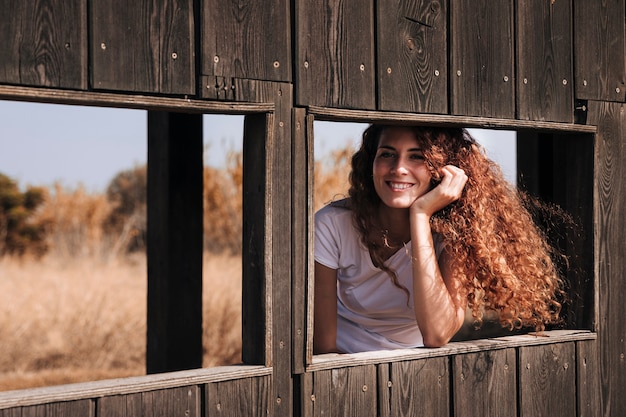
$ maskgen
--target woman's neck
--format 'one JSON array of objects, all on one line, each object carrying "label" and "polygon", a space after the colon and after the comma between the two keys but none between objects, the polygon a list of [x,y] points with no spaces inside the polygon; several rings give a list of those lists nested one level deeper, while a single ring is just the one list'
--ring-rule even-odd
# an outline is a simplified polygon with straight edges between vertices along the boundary
[{"label": "woman's neck", "polygon": [[396,243],[407,243],[410,239],[410,224],[409,209],[403,209],[391,208],[381,203],[378,210],[378,222],[382,232],[386,235],[387,238]]}]

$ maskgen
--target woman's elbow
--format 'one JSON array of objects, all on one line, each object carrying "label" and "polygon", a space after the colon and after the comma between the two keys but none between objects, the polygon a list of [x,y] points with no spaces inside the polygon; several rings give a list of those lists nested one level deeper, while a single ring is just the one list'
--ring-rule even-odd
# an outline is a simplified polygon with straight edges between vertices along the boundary
[{"label": "woman's elbow", "polygon": [[423,343],[425,347],[430,348],[438,348],[444,346],[450,342],[451,338],[451,337],[444,336],[438,335],[433,335],[431,336],[424,336],[423,339]]}]

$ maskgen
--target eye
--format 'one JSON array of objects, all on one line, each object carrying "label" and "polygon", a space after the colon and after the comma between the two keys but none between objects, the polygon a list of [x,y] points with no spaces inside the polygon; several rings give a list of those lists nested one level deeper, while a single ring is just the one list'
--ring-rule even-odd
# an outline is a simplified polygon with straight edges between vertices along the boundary
[{"label": "eye", "polygon": [[383,159],[391,158],[395,157],[395,153],[385,150],[380,150],[378,153],[377,158],[385,158]]},{"label": "eye", "polygon": [[416,153],[414,154],[413,154],[409,157],[413,160],[421,161],[425,160],[424,155],[420,153]]}]

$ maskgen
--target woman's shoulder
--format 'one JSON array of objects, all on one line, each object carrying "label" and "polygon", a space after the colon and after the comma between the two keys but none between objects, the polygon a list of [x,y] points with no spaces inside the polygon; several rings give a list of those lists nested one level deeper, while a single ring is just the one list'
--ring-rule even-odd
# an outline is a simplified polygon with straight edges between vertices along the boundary
[{"label": "woman's shoulder", "polygon": [[333,201],[327,204],[321,208],[316,212],[316,216],[325,216],[332,215],[330,216],[345,214],[350,214],[351,212],[350,198],[345,198],[345,199]]}]

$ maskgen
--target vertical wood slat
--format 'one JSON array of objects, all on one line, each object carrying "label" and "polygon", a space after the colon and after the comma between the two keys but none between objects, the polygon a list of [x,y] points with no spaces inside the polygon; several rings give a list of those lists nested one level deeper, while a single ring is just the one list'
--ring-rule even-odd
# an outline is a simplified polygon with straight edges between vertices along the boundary
[{"label": "vertical wood slat", "polygon": [[270,157],[270,209],[266,215],[271,217],[269,232],[271,237],[272,323],[273,365],[273,390],[274,416],[292,417],[293,408],[293,382],[291,377],[293,352],[292,339],[292,258],[292,164],[292,129],[291,122],[292,118],[293,88],[291,84],[283,83],[275,83],[274,100],[275,105],[274,136],[273,146],[266,149]]},{"label": "vertical wood slat", "polygon": [[203,417],[219,416],[222,417],[238,417],[242,416],[261,417],[271,415],[271,402],[272,380],[270,375],[262,377],[239,379],[207,384],[205,390],[205,413]]},{"label": "vertical wood slat", "polygon": [[0,417],[38,417],[42,416],[49,417],[60,417],[73,416],[96,417],[94,401],[88,399],[86,400],[80,400],[45,404],[30,406],[18,407],[6,410],[0,410]]},{"label": "vertical wood slat", "polygon": [[146,0],[93,0],[91,6],[90,22],[92,34],[91,39],[92,78],[91,82],[93,89],[101,89],[170,94],[195,94],[195,48],[193,0],[165,0],[157,2]]},{"label": "vertical wood slat", "polygon": [[574,119],[573,78],[573,55],[572,7],[570,1],[560,1],[556,2],[526,0],[517,2],[517,40],[516,44],[517,68],[517,113],[518,119],[544,121],[552,121],[572,123]]},{"label": "vertical wood slat", "polygon": [[202,74],[211,76],[291,82],[291,55],[290,2],[286,0],[267,0],[260,2],[245,2],[229,0],[202,0],[202,53],[201,62]]},{"label": "vertical wood slat", "polygon": [[292,294],[293,327],[292,331],[293,347],[293,373],[299,374],[304,372],[306,365],[312,361],[312,316],[313,289],[312,284],[313,276],[310,266],[313,260],[309,253],[314,244],[312,230],[309,220],[313,217],[313,153],[312,124],[312,116],[306,117],[306,109],[298,108],[293,110],[292,130],[293,146],[292,153],[293,201],[292,216],[293,228],[292,251],[293,255]]},{"label": "vertical wood slat", "polygon": [[148,322],[146,364],[148,373],[153,373],[198,368],[202,366],[202,262],[203,228],[203,160],[202,115],[148,111],[148,248]]},{"label": "vertical wood slat", "polygon": [[623,261],[626,257],[626,221],[624,215],[626,208],[626,147],[626,105],[618,103],[601,103],[593,101],[589,103],[589,123],[597,125],[595,173],[595,231],[596,235],[595,250],[595,265],[598,282],[597,293],[602,301],[598,303],[598,345],[600,361],[600,375],[603,411],[599,415],[626,415],[626,404],[622,387],[626,386],[626,361],[624,357],[626,350],[626,320],[626,304],[623,299],[626,292],[626,284]]},{"label": "vertical wood slat", "polygon": [[0,83],[4,83],[86,90],[88,86],[87,65],[87,0],[26,0],[22,1],[0,0],[0,9],[2,13],[0,31]]},{"label": "vertical wood slat", "polygon": [[378,110],[385,110],[444,114],[448,112],[447,89],[448,66],[447,61],[447,2],[443,0],[430,1],[418,0],[408,1],[386,0],[377,2],[377,48]]},{"label": "vertical wood slat", "polygon": [[309,378],[313,381],[306,386],[312,386],[312,390],[307,389],[304,400],[310,402],[304,415],[316,417],[329,416],[377,416],[377,374],[375,365],[365,365],[357,367],[339,368],[315,372]]},{"label": "vertical wood slat", "polygon": [[[454,416],[459,417],[479,416],[483,417],[494,416],[502,416],[515,417],[517,413],[517,406],[516,387],[517,383],[516,360],[516,349],[504,349],[456,356],[452,359],[453,402]],[[480,401],[476,401],[476,393],[480,393]]]},{"label": "vertical wood slat", "polygon": [[601,410],[601,397],[599,376],[598,347],[597,339],[592,341],[580,341],[576,343],[577,367],[577,393],[578,417],[590,417],[599,415]]},{"label": "vertical wood slat", "polygon": [[391,403],[390,407],[392,416],[439,416],[444,417],[450,415],[450,387],[448,370],[449,364],[449,357],[439,357],[413,361],[397,362],[390,364],[390,375],[392,384],[391,393]]},{"label": "vertical wood slat", "polygon": [[575,346],[573,342],[567,343],[544,345],[519,348],[519,389],[520,417],[541,416],[567,417],[576,415],[576,369]]},{"label": "vertical wood slat", "polygon": [[373,1],[312,0],[296,2],[295,18],[296,32],[296,56],[294,65],[297,88],[295,101],[297,105],[315,105],[340,108],[375,109],[376,103],[375,97],[374,20]]},{"label": "vertical wood slat", "polygon": [[162,390],[150,391],[133,394],[112,396],[108,396],[98,399],[98,417],[156,416],[168,416],[183,415],[187,417],[201,417],[201,396],[199,386],[188,386]]},{"label": "vertical wood slat", "polygon": [[242,359],[245,364],[271,365],[272,360],[271,337],[272,309],[271,286],[271,236],[270,231],[271,221],[268,217],[269,201],[271,193],[268,172],[271,160],[266,149],[271,149],[274,145],[274,114],[255,114],[246,116],[244,120],[243,145],[243,164],[242,253],[242,340]]},{"label": "vertical wood slat", "polygon": [[603,1],[574,1],[574,24],[576,95],[577,99],[616,101],[624,102],[626,98],[626,62],[624,55],[626,48],[626,23],[624,17],[626,6],[626,0],[607,0]]},{"label": "vertical wood slat", "polygon": [[494,0],[459,0],[450,3],[450,41],[451,54],[449,82],[451,87],[450,112],[455,115],[480,116],[502,118],[515,118],[515,100],[514,35],[513,2]]}]

